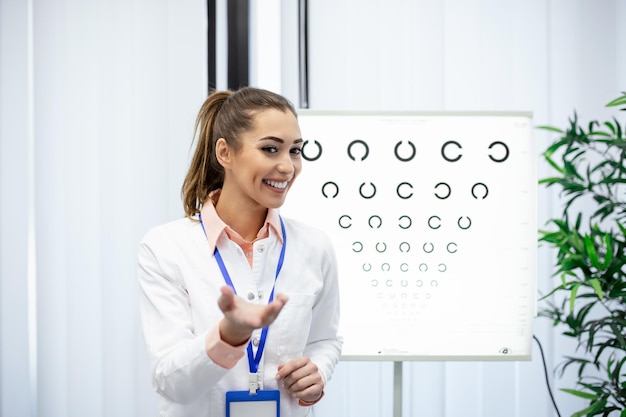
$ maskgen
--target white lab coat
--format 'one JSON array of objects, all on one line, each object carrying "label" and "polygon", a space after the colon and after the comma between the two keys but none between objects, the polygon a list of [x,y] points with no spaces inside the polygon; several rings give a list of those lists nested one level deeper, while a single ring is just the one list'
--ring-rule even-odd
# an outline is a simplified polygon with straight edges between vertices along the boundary
[{"label": "white lab coat", "polygon": [[[140,312],[155,390],[160,394],[159,416],[178,417],[225,417],[225,391],[247,389],[249,371],[247,355],[243,356],[232,369],[224,369],[213,362],[205,352],[206,333],[216,326],[223,315],[217,305],[220,289],[225,283],[199,222],[184,218],[153,228],[144,237],[139,250]],[[301,355],[308,356],[317,365],[324,380],[328,381],[340,356],[342,340],[338,334],[339,320],[339,299],[336,256],[330,241],[324,233],[300,222],[284,218],[287,243],[283,267],[276,281],[275,293],[287,294],[289,300],[274,323],[270,326],[259,369],[262,389],[281,389],[281,416],[296,417],[310,415],[310,407],[303,407],[274,380],[278,365]],[[238,294],[247,299],[252,296],[252,302],[266,303],[272,288],[282,243],[270,227],[269,236],[254,243],[254,261],[251,269],[241,248],[222,232],[217,245]],[[260,330],[254,333],[252,338],[260,336]]]}]

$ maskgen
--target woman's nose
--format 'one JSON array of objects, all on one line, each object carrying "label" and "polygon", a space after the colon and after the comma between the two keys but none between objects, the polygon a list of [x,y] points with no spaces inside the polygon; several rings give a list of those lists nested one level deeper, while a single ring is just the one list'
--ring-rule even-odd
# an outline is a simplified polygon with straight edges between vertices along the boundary
[{"label": "woman's nose", "polygon": [[286,154],[288,155],[282,157],[279,162],[278,168],[280,172],[285,173],[292,173],[294,170],[294,164],[290,154]]}]

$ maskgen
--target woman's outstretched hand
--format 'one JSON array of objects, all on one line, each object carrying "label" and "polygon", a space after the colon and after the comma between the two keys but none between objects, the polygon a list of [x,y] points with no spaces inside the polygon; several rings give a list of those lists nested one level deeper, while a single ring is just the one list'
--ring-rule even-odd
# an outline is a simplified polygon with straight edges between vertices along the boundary
[{"label": "woman's outstretched hand", "polygon": [[224,314],[224,318],[220,321],[219,326],[221,339],[232,346],[238,346],[244,343],[248,340],[255,329],[262,328],[270,325],[275,320],[287,301],[288,297],[282,294],[277,294],[272,302],[266,305],[249,303],[242,298],[234,294],[233,290],[228,286],[221,287],[221,294],[218,300],[218,305]]}]

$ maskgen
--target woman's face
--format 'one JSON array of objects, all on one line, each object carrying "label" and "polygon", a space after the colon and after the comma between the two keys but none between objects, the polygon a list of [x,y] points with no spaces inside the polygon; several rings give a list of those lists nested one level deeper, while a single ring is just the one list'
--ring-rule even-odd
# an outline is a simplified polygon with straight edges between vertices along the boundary
[{"label": "woman's face", "polygon": [[284,203],[286,195],[302,168],[302,162],[301,153],[303,142],[299,126],[296,118],[290,111],[284,112],[274,109],[259,111],[254,117],[253,128],[240,136],[240,147],[237,151],[229,150],[230,157],[225,168],[224,190],[230,186],[229,193],[234,192],[242,203],[246,202],[266,208],[278,208]]}]

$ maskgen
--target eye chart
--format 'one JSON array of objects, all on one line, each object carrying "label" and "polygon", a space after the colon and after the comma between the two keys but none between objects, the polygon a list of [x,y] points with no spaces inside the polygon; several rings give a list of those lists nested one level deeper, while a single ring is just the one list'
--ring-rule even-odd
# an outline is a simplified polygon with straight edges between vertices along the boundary
[{"label": "eye chart", "polygon": [[464,360],[530,360],[533,319],[535,315],[537,226],[536,199],[536,160],[532,144],[532,116],[527,113],[379,113],[324,112],[303,110],[298,113],[303,139],[303,169],[281,211],[286,216],[300,219],[325,231],[333,242],[338,257],[341,304],[341,331],[344,338],[343,360],[459,359]]}]

